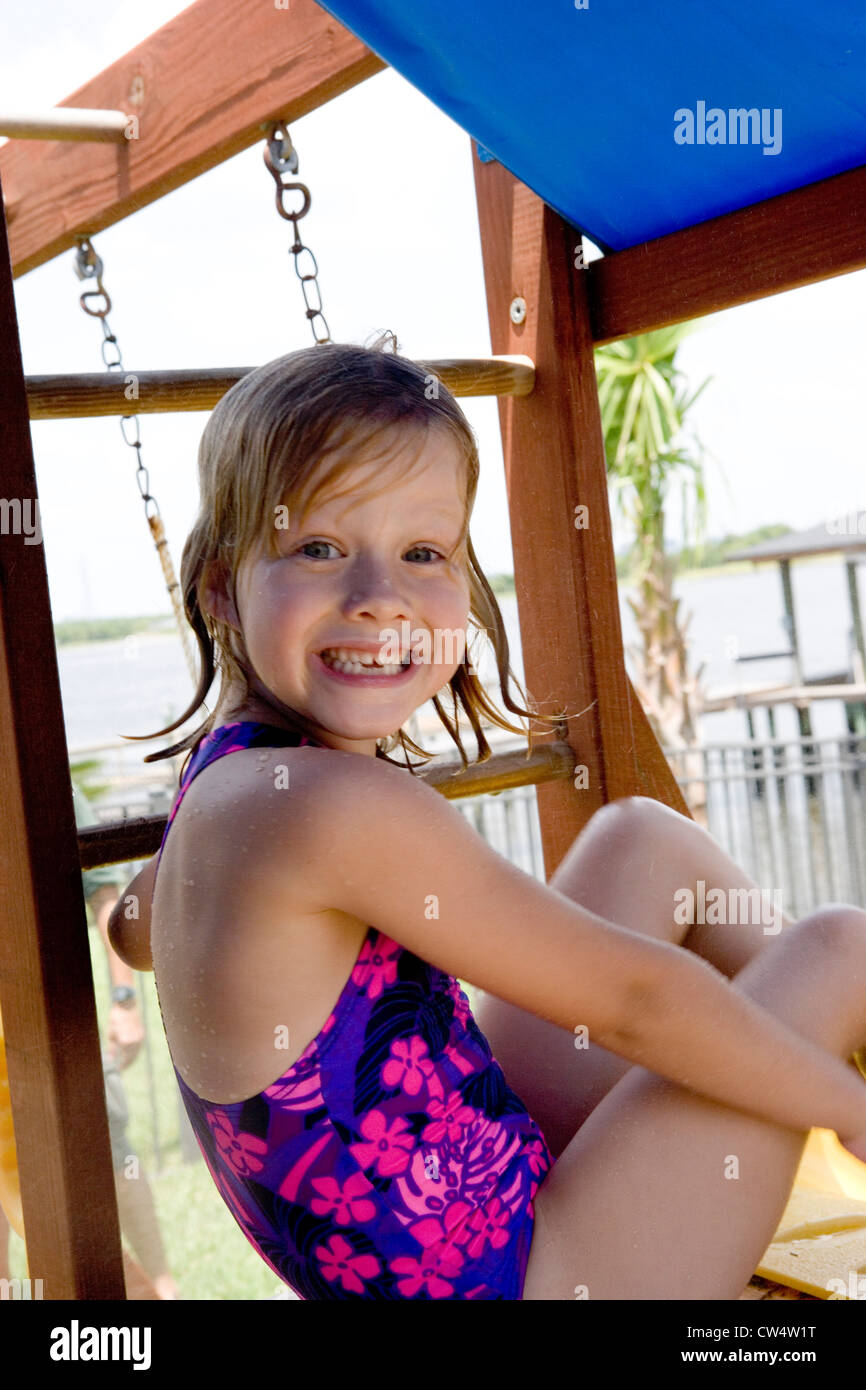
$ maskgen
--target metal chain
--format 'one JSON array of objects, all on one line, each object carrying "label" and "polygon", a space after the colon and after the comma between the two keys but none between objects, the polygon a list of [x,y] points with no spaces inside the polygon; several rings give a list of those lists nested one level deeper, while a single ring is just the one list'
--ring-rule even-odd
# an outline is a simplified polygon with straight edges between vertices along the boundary
[{"label": "metal chain", "polygon": [[[198,679],[195,660],[188,635],[188,628],[182,606],[180,587],[175,574],[157,501],[149,490],[149,472],[142,462],[139,418],[135,413],[120,417],[121,433],[125,443],[136,452],[136,479],[148,522],[162,567],[189,671],[194,682]],[[79,280],[95,279],[98,288],[81,293],[80,305],[87,314],[100,320],[103,336],[100,350],[107,370],[124,374],[125,370],[119,343],[108,322],[108,314],[112,307],[112,302],[103,284],[103,262],[88,238],[78,238],[74,270]],[[97,307],[91,307],[89,300],[99,301]]]},{"label": "metal chain", "polygon": [[[112,306],[112,302],[102,282],[103,263],[88,238],[79,238],[74,271],[80,280],[95,278],[98,289],[81,293],[80,304],[86,313],[100,320],[103,333],[101,351],[104,364],[109,371],[124,373],[124,366],[118,340],[111,330],[107,316]],[[138,415],[124,415],[120,421],[121,431],[126,444],[137,452],[136,480],[144,503],[146,517],[150,518],[149,503],[153,503],[154,515],[159,515],[158,503],[149,491],[149,475],[141,460],[141,446]],[[127,424],[130,420],[134,425],[135,437],[131,440],[127,434]],[[90,307],[87,301],[93,299],[102,301],[100,307]]]},{"label": "metal chain", "polygon": [[[295,271],[301,282],[307,316],[317,345],[331,342],[330,331],[322,309],[322,303],[318,280],[318,265],[312,250],[302,242],[298,227],[299,220],[307,214],[311,205],[311,195],[306,185],[298,180],[286,182],[286,175],[298,173],[298,156],[286,126],[281,123],[274,123],[268,129],[268,138],[263,160],[276,183],[276,207],[280,216],[294,224],[294,241],[289,251],[295,258]],[[303,198],[302,206],[296,211],[288,210],[284,203],[285,193],[299,190]],[[312,273],[302,274],[300,267],[300,255],[306,251],[313,265]],[[325,330],[325,337],[319,336],[314,322],[320,317]],[[307,287],[310,283],[315,289],[317,303],[311,303]]]}]

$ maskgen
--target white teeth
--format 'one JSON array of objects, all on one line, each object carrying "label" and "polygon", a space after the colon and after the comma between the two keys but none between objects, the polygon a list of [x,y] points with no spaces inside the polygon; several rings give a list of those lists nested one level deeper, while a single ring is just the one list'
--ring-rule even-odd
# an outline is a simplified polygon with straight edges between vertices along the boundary
[{"label": "white teeth", "polygon": [[320,657],[326,664],[339,671],[351,674],[358,674],[366,670],[374,669],[387,676],[396,675],[405,669],[402,664],[380,664],[372,653],[362,652],[351,652],[345,649],[327,649],[320,653]]}]

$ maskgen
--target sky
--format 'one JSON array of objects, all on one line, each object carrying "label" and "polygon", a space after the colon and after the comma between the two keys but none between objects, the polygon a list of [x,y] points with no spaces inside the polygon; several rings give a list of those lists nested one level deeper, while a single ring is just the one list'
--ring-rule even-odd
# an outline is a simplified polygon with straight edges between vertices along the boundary
[{"label": "sky", "polygon": [[[313,201],[301,233],[316,255],[325,313],[333,339],[363,343],[377,330],[392,329],[404,354],[422,359],[491,353],[469,136],[391,68],[293,124],[291,133]],[[800,530],[863,506],[862,325],[866,308],[866,272],[859,272],[704,318],[677,357],[691,389],[712,378],[689,416],[704,447],[711,537],[778,522]],[[276,214],[273,182],[257,145],[93,237],[113,304],[109,319],[128,370],[255,365],[313,342],[290,254],[291,226]],[[44,543],[55,619],[168,612],[168,601],[135,478],[135,455],[122,441],[118,418],[32,424]],[[26,7],[6,6],[0,16],[0,110],[50,108],[184,8],[171,1],[31,0]],[[82,312],[71,250],[16,281],[16,303],[26,373],[101,370],[101,326]],[[205,414],[141,416],[142,457],[163,518],[176,568],[197,507],[196,452]],[[492,398],[460,401],[478,437],[483,466],[471,535],[487,573],[511,572],[512,559],[497,406]],[[678,506],[672,503],[668,543],[681,542]],[[617,522],[614,541],[621,548],[628,535]]]}]

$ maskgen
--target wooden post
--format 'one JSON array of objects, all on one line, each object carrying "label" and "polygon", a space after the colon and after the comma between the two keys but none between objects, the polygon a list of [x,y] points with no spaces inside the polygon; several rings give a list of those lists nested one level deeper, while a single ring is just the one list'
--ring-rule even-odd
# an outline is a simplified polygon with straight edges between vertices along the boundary
[{"label": "wooden post", "polygon": [[[574,268],[581,236],[496,161],[481,162],[473,140],[472,147],[493,353],[524,353],[536,364],[536,391],[524,398],[499,400],[526,687],[546,715],[566,703],[568,741],[575,750],[577,782],[563,780],[539,786],[537,793],[546,871],[550,875],[590,816],[606,802],[633,794],[650,794],[688,815],[685,803],[629,682],[624,663],[605,463],[584,269]],[[581,786],[580,767],[585,768],[586,786]]]},{"label": "wooden post", "polygon": [[30,1278],[42,1280],[45,1299],[124,1299],[125,1289],[94,995],[60,689],[5,224],[0,217],[0,429],[3,445],[0,497],[0,833],[0,1008],[3,1014]]},{"label": "wooden post", "polygon": [[858,590],[857,569],[858,562],[857,558],[845,557],[847,583],[854,641],[854,651],[852,665],[854,681],[860,683],[866,681],[866,642]]},{"label": "wooden post", "polygon": [[804,679],[799,648],[799,642],[794,605],[790,569],[790,559],[782,558],[779,562],[780,575],[782,587],[785,616],[784,622],[789,635],[794,674],[793,684],[804,685]]}]

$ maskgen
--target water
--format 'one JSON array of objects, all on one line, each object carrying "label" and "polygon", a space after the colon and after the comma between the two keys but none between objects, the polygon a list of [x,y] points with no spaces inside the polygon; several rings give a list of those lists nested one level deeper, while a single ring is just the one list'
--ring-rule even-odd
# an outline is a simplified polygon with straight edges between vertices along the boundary
[{"label": "water", "polygon": [[[67,739],[70,749],[118,739],[123,735],[149,734],[181,713],[194,692],[178,636],[171,631],[163,635],[139,636],[120,640],[58,646],[57,653]],[[163,745],[167,740],[157,740],[138,746],[145,754]]]}]

